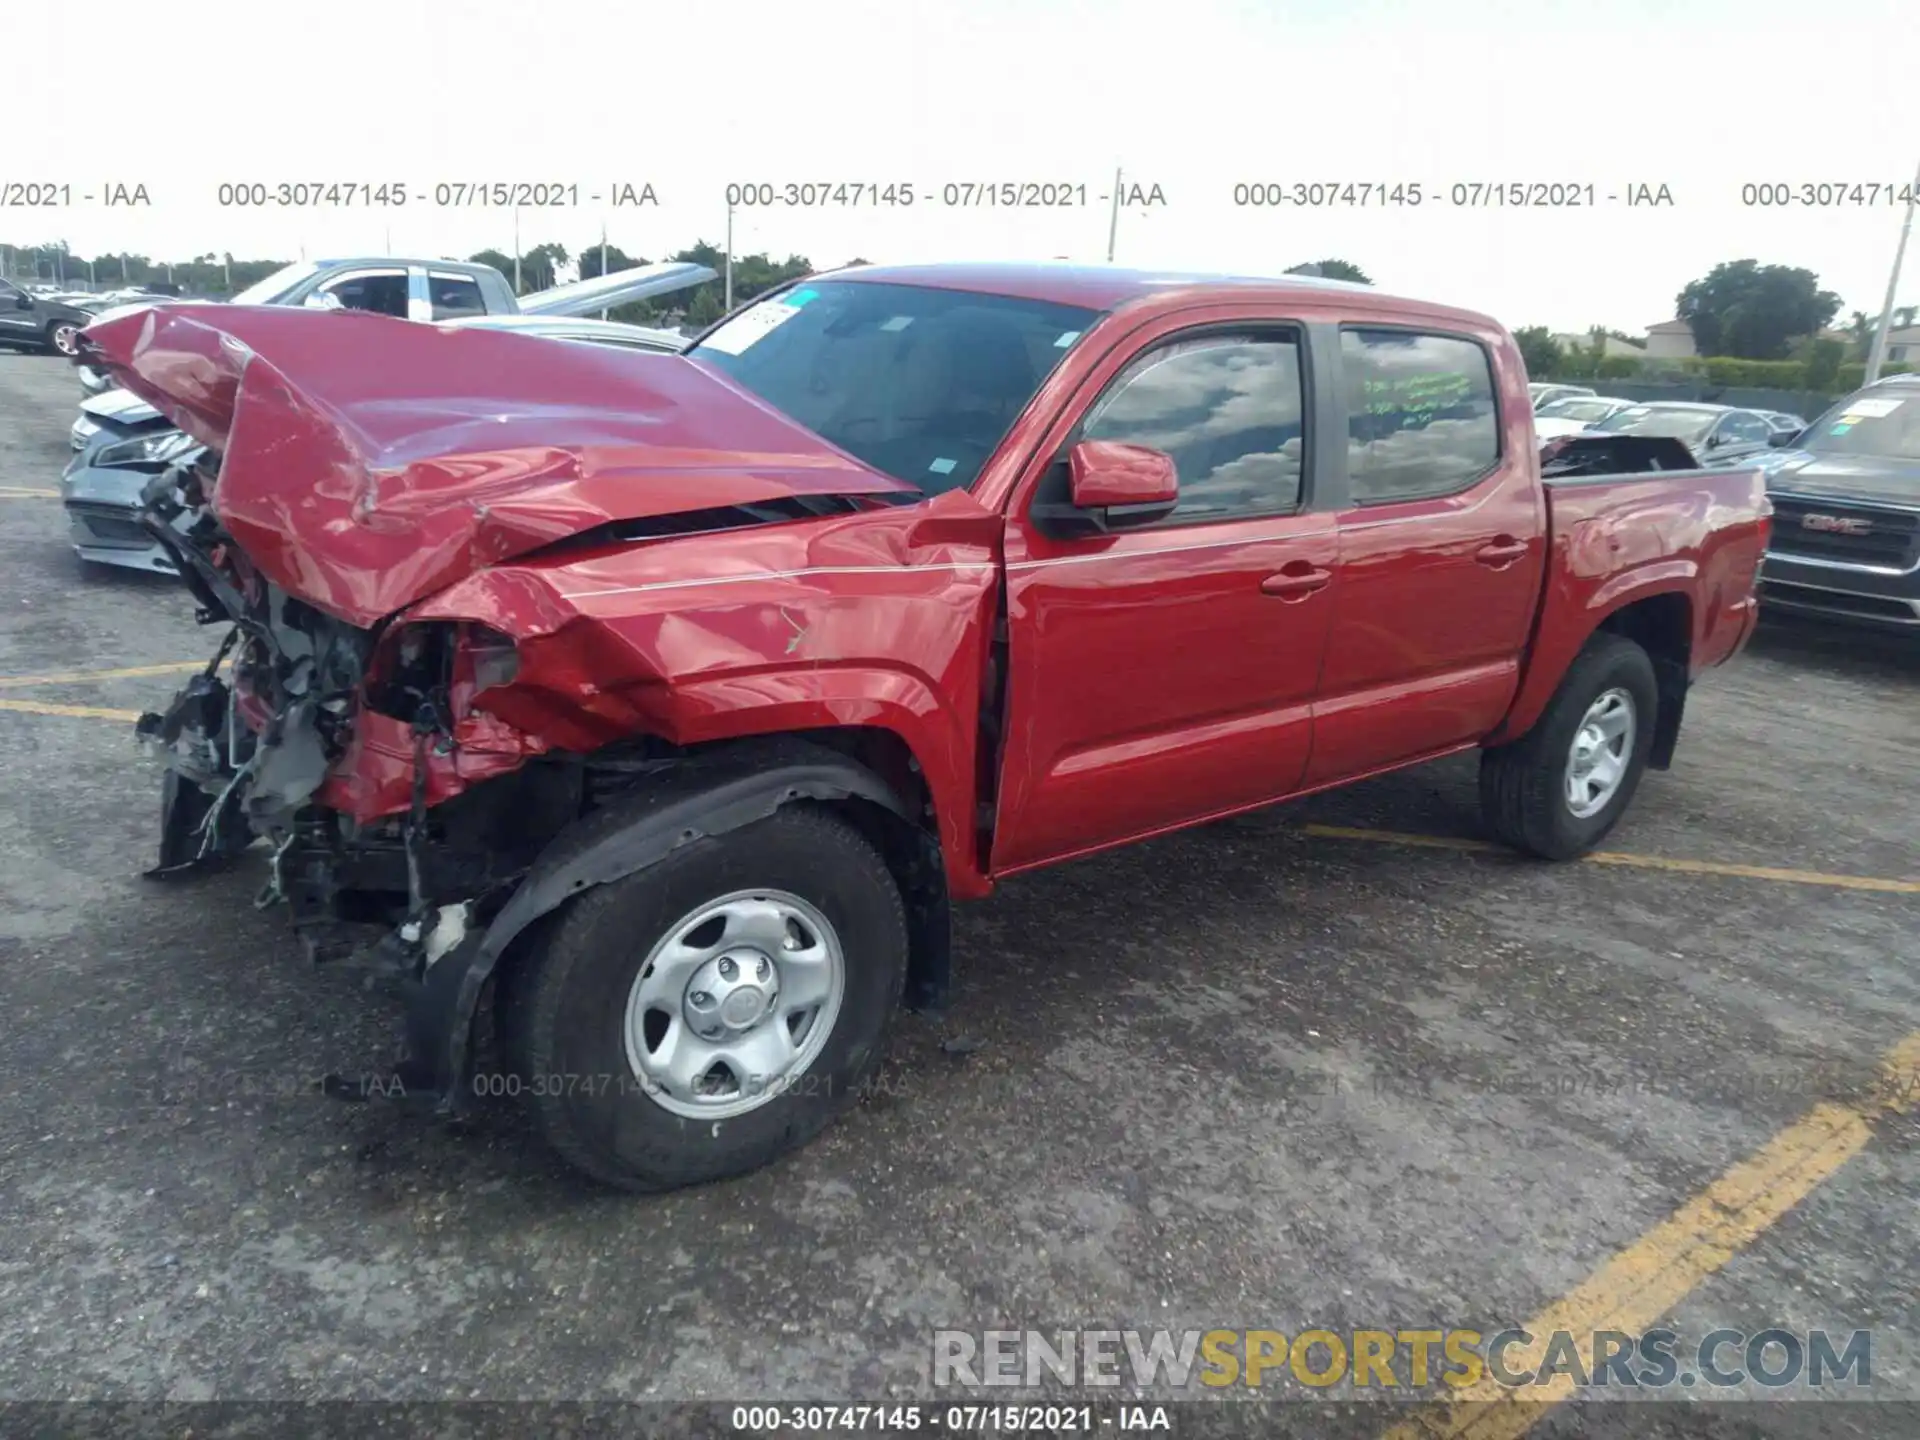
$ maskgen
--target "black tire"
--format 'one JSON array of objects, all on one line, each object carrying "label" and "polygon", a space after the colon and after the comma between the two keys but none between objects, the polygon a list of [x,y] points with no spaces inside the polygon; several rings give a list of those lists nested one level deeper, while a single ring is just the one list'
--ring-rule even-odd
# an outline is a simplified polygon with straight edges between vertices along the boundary
[{"label": "black tire", "polygon": [[[908,957],[906,917],[900,891],[876,849],[852,826],[822,809],[792,806],[738,831],[686,845],[658,864],[576,899],[557,917],[510,986],[503,1021],[517,1085],[544,1137],[567,1162],[599,1181],[628,1190],[654,1193],[752,1172],[807,1142],[856,1099],[884,1058],[887,1035],[901,1002]],[[627,999],[644,960],[669,926],[710,900],[757,885],[788,892],[810,903],[834,926],[844,951],[845,989],[831,1030],[809,1069],[753,1110],[718,1122],[675,1114],[644,1091],[628,1061],[624,1033]]]},{"label": "black tire", "polygon": [[[1572,662],[1558,690],[1533,728],[1516,742],[1482,752],[1479,794],[1484,820],[1497,839],[1521,851],[1550,860],[1572,860],[1590,852],[1612,830],[1626,810],[1646,769],[1657,717],[1658,689],[1651,659],[1637,643],[1615,634],[1597,634]],[[1625,690],[1634,710],[1633,741],[1624,776],[1605,805],[1591,816],[1577,816],[1567,793],[1569,755],[1588,708],[1609,689]]]},{"label": "black tire", "polygon": [[46,342],[48,350],[70,360],[78,351],[74,348],[63,348],[58,337],[64,331],[70,331],[75,337],[86,322],[67,319],[51,321],[46,328]]}]

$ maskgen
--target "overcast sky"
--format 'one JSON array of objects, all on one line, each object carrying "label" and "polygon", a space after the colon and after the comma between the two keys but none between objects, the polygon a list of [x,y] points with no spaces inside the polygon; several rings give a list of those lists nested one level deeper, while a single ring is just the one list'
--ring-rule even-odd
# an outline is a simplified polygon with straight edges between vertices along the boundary
[{"label": "overcast sky", "polygon": [[[248,257],[367,253],[458,254],[512,246],[512,212],[433,206],[434,185],[499,180],[578,184],[579,208],[520,212],[522,246],[553,239],[574,250],[600,236],[648,258],[724,234],[728,181],[912,183],[914,206],[736,211],[735,250],[804,254],[822,268],[850,259],[1105,257],[1112,172],[1163,191],[1166,205],[1121,214],[1116,256],[1123,264],[1268,272],[1331,255],[1357,262],[1385,288],[1489,311],[1511,326],[1642,328],[1671,315],[1678,290],[1719,261],[1743,257],[1812,268],[1850,309],[1878,311],[1899,230],[1899,208],[1748,208],[1744,183],[1907,183],[1920,159],[1913,62],[1920,25],[1917,0],[1244,0],[877,0],[667,5],[588,0],[543,5],[439,0],[93,2],[69,25],[59,5],[9,7],[0,181],[55,181],[98,196],[109,181],[147,186],[150,209],[0,210],[0,241],[180,257],[217,249]],[[399,181],[413,191],[404,209],[222,209],[222,181]],[[1236,182],[1420,184],[1422,205],[1236,208]],[[946,184],[1004,180],[1085,184],[1085,207],[1012,211],[933,204]],[[1593,185],[1597,206],[1554,210],[1454,207],[1450,187],[1508,181]],[[622,183],[654,185],[658,206],[616,210],[586,199]],[[1636,185],[1670,189],[1671,207],[1628,207]],[[1920,256],[1912,257],[1899,302],[1920,303]]]}]

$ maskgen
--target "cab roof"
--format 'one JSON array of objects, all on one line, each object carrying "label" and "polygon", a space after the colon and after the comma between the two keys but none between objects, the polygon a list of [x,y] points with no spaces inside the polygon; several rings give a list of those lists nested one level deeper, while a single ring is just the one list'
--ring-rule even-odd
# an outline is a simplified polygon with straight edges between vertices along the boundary
[{"label": "cab roof", "polygon": [[913,265],[868,265],[817,275],[813,279],[926,286],[995,294],[1104,311],[1173,293],[1242,290],[1322,296],[1336,294],[1366,301],[1366,308],[1398,309],[1415,308],[1427,312],[1448,312],[1480,320],[1479,315],[1383,293],[1372,285],[1304,275],[1263,276],[1218,272],[1148,270],[1078,262],[981,262]]}]

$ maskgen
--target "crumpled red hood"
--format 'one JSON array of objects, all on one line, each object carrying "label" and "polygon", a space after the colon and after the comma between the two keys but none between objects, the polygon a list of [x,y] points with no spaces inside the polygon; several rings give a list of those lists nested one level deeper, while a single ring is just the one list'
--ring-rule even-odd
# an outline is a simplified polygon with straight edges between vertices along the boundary
[{"label": "crumpled red hood", "polygon": [[268,579],[324,611],[362,628],[485,567],[609,522],[805,495],[910,492],[912,488],[871,469],[696,362],[675,356],[474,329],[450,329],[363,313],[268,307],[157,306],[87,327],[86,347],[114,378],[223,457],[212,507],[223,526]]}]

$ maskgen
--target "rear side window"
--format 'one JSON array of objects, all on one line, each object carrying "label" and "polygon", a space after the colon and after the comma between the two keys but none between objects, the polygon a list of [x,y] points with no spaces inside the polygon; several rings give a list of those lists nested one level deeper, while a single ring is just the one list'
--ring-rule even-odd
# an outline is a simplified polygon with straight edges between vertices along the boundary
[{"label": "rear side window", "polygon": [[1299,344],[1293,336],[1210,337],[1177,342],[1147,353],[1120,374],[1092,410],[1080,430],[1083,439],[1133,443],[1164,451],[1174,458],[1179,479],[1179,500],[1171,522],[1281,513],[1297,509],[1301,501],[1304,399]]},{"label": "rear side window", "polygon": [[1352,498],[1359,505],[1447,495],[1469,487],[1496,463],[1500,451],[1491,362],[1485,348],[1474,342],[1450,336],[1397,331],[1356,329],[1343,331],[1341,340],[1349,423],[1349,472]]},{"label": "rear side window", "polygon": [[433,319],[437,321],[487,313],[479,284],[471,277],[430,272],[429,283]]}]

